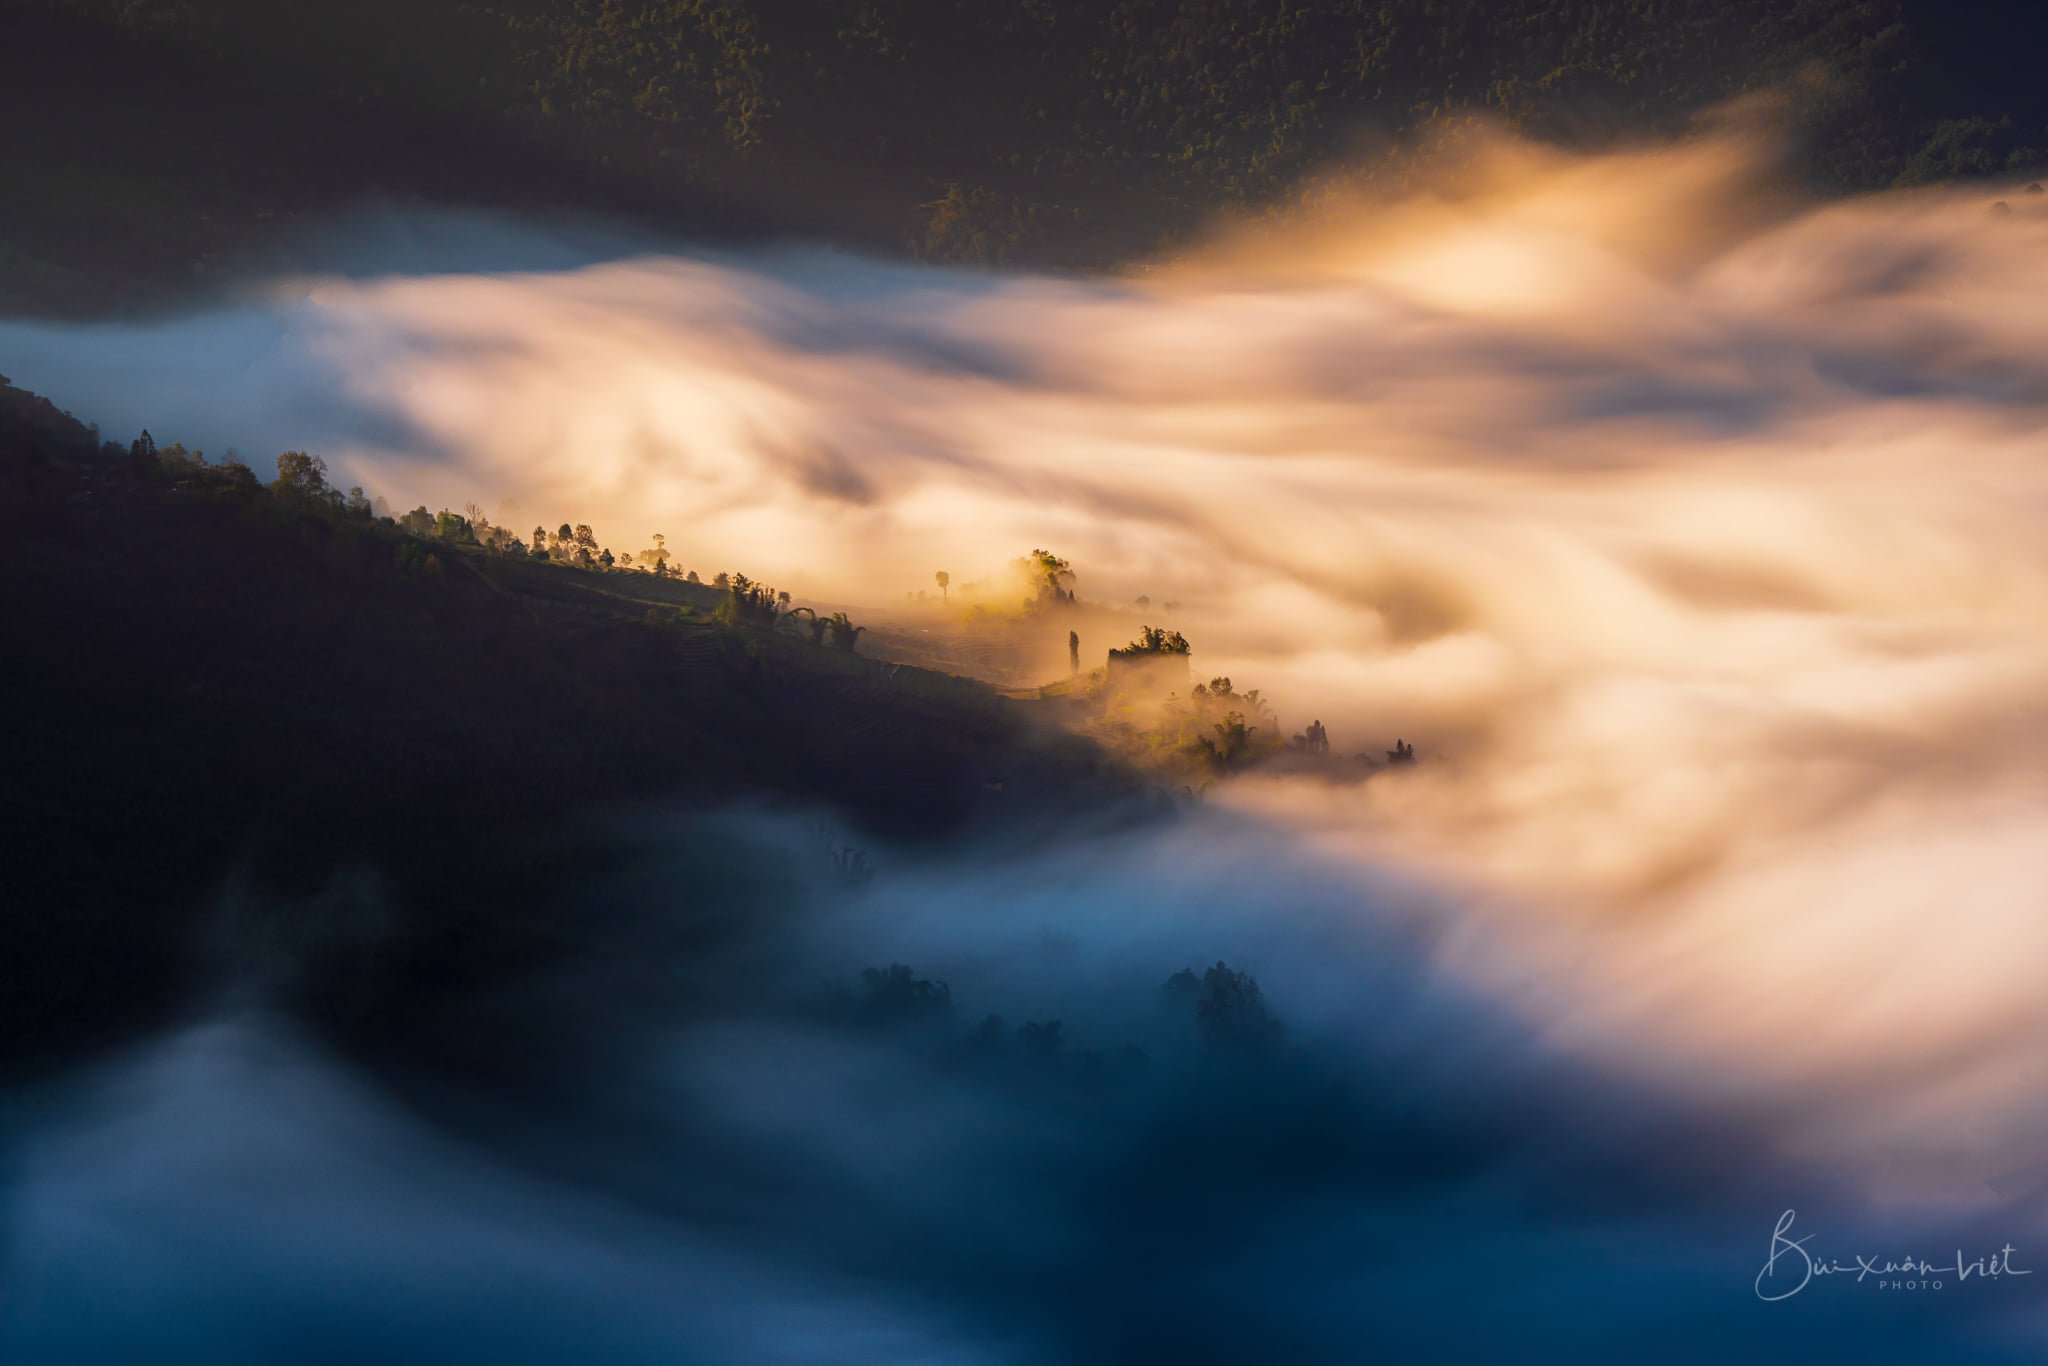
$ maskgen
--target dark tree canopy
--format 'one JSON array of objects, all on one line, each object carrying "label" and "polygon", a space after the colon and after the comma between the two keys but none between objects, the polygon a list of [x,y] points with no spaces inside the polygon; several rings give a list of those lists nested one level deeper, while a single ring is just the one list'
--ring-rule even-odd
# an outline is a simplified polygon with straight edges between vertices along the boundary
[{"label": "dark tree canopy", "polygon": [[1587,143],[1681,128],[1697,111],[1749,91],[1787,91],[1808,181],[1830,191],[2026,169],[2048,148],[2047,6],[2004,0],[1317,0],[1278,6],[1223,0],[1096,0],[915,4],[902,0],[364,0],[345,6],[258,6],[246,0],[19,0],[0,51],[0,105],[19,134],[0,146],[0,294],[85,305],[118,298],[122,281],[139,273],[188,281],[225,249],[271,234],[289,218],[385,189],[519,207],[611,208],[702,231],[791,230],[952,260],[1102,264],[1150,253],[1220,210],[1260,205],[1369,135],[1399,134],[1478,111],[1534,134]]}]

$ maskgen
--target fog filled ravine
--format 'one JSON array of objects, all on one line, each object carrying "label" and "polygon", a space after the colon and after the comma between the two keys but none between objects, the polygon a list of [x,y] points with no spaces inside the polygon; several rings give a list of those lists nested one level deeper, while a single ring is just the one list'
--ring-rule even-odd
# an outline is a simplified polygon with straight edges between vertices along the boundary
[{"label": "fog filled ravine", "polygon": [[[2041,1360],[2048,1324],[2048,706],[2048,195],[2026,182],[1815,203],[1787,192],[1761,139],[1731,130],[1678,144],[1580,156],[1471,131],[1376,177],[1331,176],[1290,206],[1115,277],[975,273],[798,249],[692,251],[594,230],[383,210],[326,229],[327,275],[246,281],[208,310],[117,323],[0,322],[0,369],[123,443],[140,429],[210,451],[310,451],[393,509],[477,506],[503,527],[580,523],[696,570],[740,569],[847,623],[863,657],[982,678],[1157,780],[1151,798],[984,822],[938,838],[856,829],[826,802],[624,803],[561,821],[545,858],[506,841],[507,928],[449,930],[491,967],[444,983],[392,946],[404,896],[369,856],[290,889],[235,876],[206,894],[189,950],[197,983],[171,1024],[0,1092],[0,1360],[848,1362]],[[1171,698],[1118,702],[1148,630]],[[1159,714],[1190,717],[1202,763],[1160,760]],[[1011,772],[973,780],[999,811]]]}]

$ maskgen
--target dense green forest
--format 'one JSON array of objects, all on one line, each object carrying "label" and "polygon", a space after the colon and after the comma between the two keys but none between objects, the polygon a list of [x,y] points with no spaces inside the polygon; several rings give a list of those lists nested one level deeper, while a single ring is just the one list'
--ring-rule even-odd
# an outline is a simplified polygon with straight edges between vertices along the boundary
[{"label": "dense green forest", "polygon": [[1218,208],[1260,204],[1328,158],[1356,153],[1362,140],[1481,110],[1536,134],[1588,142],[1680,126],[1693,112],[1748,90],[1787,93],[1811,184],[1832,193],[2020,168],[2048,146],[2048,95],[2029,63],[2048,37],[2048,11],[2022,3],[1949,6],[1918,0],[989,0],[904,5],[868,0],[364,0],[348,5],[276,5],[244,0],[4,0],[0,93],[11,135],[0,146],[0,307],[91,308],[135,302],[138,291],[193,281],[284,240],[301,217],[373,192],[493,206],[629,213],[665,230],[702,234],[796,232],[949,260],[1101,265],[1154,249]]}]

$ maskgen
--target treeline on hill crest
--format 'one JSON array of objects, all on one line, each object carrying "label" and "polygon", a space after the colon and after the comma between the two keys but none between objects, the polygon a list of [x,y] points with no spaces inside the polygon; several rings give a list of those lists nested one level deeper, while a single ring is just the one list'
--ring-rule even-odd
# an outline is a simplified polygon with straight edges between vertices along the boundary
[{"label": "treeline on hill crest", "polygon": [[[589,523],[561,523],[554,533],[536,524],[529,540],[490,519],[479,503],[467,503],[462,511],[429,512],[423,504],[397,516],[359,485],[343,490],[330,482],[325,458],[295,449],[278,455],[276,479],[263,486],[243,459],[231,452],[217,463],[177,442],[161,448],[147,429],[127,446],[81,444],[71,467],[82,496],[90,499],[109,476],[133,488],[139,481],[170,492],[245,499],[268,497],[279,511],[329,518],[344,536],[362,526],[393,532],[392,563],[399,569],[432,577],[446,576],[447,567],[440,552],[471,551],[546,563],[591,573],[642,572],[659,579],[677,578],[694,589],[703,583],[697,571],[673,569],[665,534],[654,533],[653,545],[636,554],[604,546]],[[795,627],[815,643],[852,653],[866,628],[854,625],[843,610],[824,617],[807,607],[793,606],[791,594],[756,582],[744,573],[717,572],[709,584],[711,595],[686,594],[679,615],[687,617],[707,607],[709,619],[727,627]],[[671,618],[656,609],[645,619],[652,625]],[[0,390],[22,395],[0,375]]]},{"label": "treeline on hill crest", "polygon": [[0,219],[0,297],[56,306],[143,276],[187,278],[291,219],[371,191],[519,207],[641,212],[681,231],[784,229],[959,261],[1101,265],[1148,252],[1217,209],[1259,205],[1366,133],[1397,134],[1476,110],[1537,134],[1587,140],[1672,129],[1706,106],[1763,88],[1791,94],[1811,183],[1828,192],[2023,169],[2048,148],[2047,7],[2022,0],[1955,6],[1928,0],[1321,0],[1283,5],[1222,0],[804,0],[361,0],[351,5],[281,6],[248,0],[9,0],[0,59],[0,110],[21,134],[0,147],[0,175],[14,190]]}]

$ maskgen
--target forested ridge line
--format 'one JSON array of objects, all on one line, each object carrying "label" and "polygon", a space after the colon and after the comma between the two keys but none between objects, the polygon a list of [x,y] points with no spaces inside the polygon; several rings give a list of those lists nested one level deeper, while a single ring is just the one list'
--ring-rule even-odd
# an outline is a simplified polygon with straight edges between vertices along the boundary
[{"label": "forested ridge line", "polygon": [[2044,50],[2048,13],[2017,3],[1953,7],[1916,0],[1108,0],[1013,0],[910,5],[856,0],[379,0],[313,7],[232,0],[7,0],[1,100],[15,135],[0,152],[9,195],[0,214],[0,306],[115,305],[146,285],[202,279],[306,217],[374,192],[499,207],[623,212],[687,235],[795,233],[948,261],[1100,267],[1148,254],[1218,211],[1262,205],[1370,134],[1396,136],[1476,113],[1579,144],[1677,130],[1701,110],[1749,92],[1777,92],[1799,134],[1796,170],[1820,192],[1843,192],[2029,169],[2048,142],[2048,95],[2030,56]]}]

